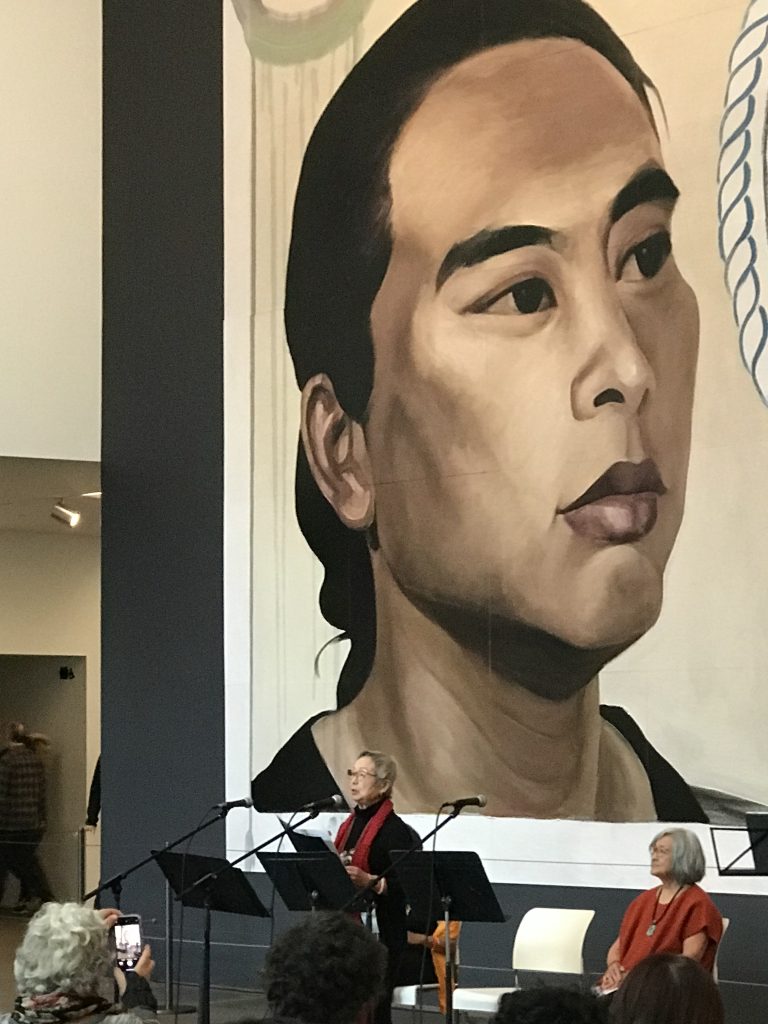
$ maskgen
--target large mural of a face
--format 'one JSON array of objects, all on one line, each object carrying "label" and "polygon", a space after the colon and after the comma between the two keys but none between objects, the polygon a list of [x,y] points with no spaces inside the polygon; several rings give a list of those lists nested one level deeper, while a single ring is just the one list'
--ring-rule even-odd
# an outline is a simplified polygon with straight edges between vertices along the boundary
[{"label": "large mural of a face", "polygon": [[599,704],[597,672],[651,629],[661,612],[665,573],[685,507],[699,333],[698,301],[674,255],[674,210],[681,193],[665,163],[645,73],[606,22],[580,0],[417,0],[367,51],[344,79],[312,132],[296,190],[285,291],[285,333],[301,394],[295,506],[302,532],[324,569],[319,608],[352,645],[339,676],[337,708],[308,721],[253,781],[257,808],[287,810],[342,789],[346,771],[362,749],[384,749],[398,759],[397,806],[402,811],[433,811],[450,793],[484,792],[489,815],[613,820],[707,820],[699,800],[626,712]]}]

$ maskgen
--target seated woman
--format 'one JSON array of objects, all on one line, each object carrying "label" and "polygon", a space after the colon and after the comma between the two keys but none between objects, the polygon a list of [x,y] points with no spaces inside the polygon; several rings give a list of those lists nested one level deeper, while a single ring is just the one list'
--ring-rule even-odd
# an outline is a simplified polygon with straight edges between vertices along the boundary
[{"label": "seated woman", "polygon": [[[442,1013],[446,1013],[446,996],[447,990],[446,977],[447,969],[446,928],[444,920],[440,920],[428,934],[408,930],[408,944],[417,947],[425,947],[431,953],[432,974],[438,986],[439,1009]],[[457,961],[458,941],[462,923],[453,920],[450,925],[450,936],[452,952],[453,974],[453,989],[457,983]],[[418,977],[414,983],[427,984],[432,980],[425,971],[424,978]]]},{"label": "seated woman", "polygon": [[643,960],[634,970],[613,1000],[610,1012],[610,1024],[720,1024],[724,1024],[724,1009],[717,987],[711,975],[689,957],[669,954],[657,954]]},{"label": "seated woman", "polygon": [[[31,919],[14,962],[17,997],[12,1014],[0,1015],[0,1024],[64,1024],[69,1021],[98,1024],[106,1019],[112,1024],[157,1024],[157,1003],[148,985],[153,965],[149,947],[145,947],[135,969],[126,975],[115,967],[114,956],[109,947],[108,929],[118,916],[114,910],[95,911],[74,903],[48,903]],[[122,994],[119,1004],[115,999],[115,983]]]},{"label": "seated woman", "polygon": [[722,917],[709,897],[698,885],[705,872],[705,860],[701,845],[696,835],[689,830],[677,828],[660,832],[651,843],[651,874],[657,877],[661,884],[641,894],[628,907],[623,918],[619,935],[608,951],[607,967],[599,986],[606,993],[620,987],[627,973],[648,956],[658,953],[681,954],[700,963],[710,973],[713,968],[716,949],[722,935]]}]

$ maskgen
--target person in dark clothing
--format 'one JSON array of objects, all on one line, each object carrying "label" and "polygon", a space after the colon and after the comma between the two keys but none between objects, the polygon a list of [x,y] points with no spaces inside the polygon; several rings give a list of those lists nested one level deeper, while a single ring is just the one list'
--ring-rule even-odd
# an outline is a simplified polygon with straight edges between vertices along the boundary
[{"label": "person in dark clothing", "polygon": [[381,944],[353,918],[339,912],[320,912],[311,915],[279,937],[267,955],[264,972],[264,989],[273,1019],[311,1024],[367,1024],[372,1010],[383,988],[385,972],[385,952]]},{"label": "person in dark clothing", "polygon": [[17,876],[20,882],[22,901],[16,909],[34,912],[44,903],[55,899],[37,856],[37,849],[44,835],[46,824],[46,784],[44,764],[38,752],[36,738],[29,736],[21,723],[13,723],[10,730],[10,744],[0,755],[0,902],[3,897],[8,870]]},{"label": "person in dark clothing", "polygon": [[[364,750],[358,757],[348,774],[354,811],[342,824],[336,836],[335,843],[354,885],[361,889],[367,889],[377,876],[381,875],[390,867],[392,851],[409,849],[413,844],[413,831],[395,812],[391,797],[398,767],[393,758],[383,752]],[[399,983],[400,966],[408,946],[407,911],[405,895],[395,875],[379,879],[372,891],[380,939],[388,953],[385,993],[376,1008],[375,1024],[388,1024],[391,1020],[391,1000],[393,988]]]},{"label": "person in dark clothing", "polygon": [[85,823],[88,828],[95,828],[99,820],[101,809],[101,757],[99,756],[96,763],[90,786],[87,806],[86,821]]}]

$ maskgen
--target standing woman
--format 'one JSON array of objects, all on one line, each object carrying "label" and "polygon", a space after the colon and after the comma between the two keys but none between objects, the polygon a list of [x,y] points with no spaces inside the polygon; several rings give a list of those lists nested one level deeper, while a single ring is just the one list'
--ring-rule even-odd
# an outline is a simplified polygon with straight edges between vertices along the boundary
[{"label": "standing woman", "polygon": [[608,951],[607,968],[599,986],[606,992],[618,988],[629,971],[649,955],[660,953],[681,954],[700,963],[705,970],[712,971],[717,947],[722,935],[722,917],[710,898],[698,885],[705,872],[705,859],[700,842],[693,832],[679,827],[660,832],[651,843],[651,872],[661,884],[641,894],[628,907],[623,918],[619,935]]},{"label": "standing woman", "polygon": [[[342,823],[334,842],[346,866],[347,873],[355,886],[364,889],[390,866],[392,851],[408,849],[413,843],[413,834],[408,825],[395,813],[391,797],[398,767],[393,757],[382,752],[366,750],[362,752],[347,773],[350,780],[349,790],[354,807],[352,814]],[[375,1010],[375,1024],[388,1024],[391,1020],[391,996],[395,986],[401,958],[407,947],[407,920],[405,895],[395,876],[380,880],[373,892],[380,939],[387,949],[388,957],[385,994]]]}]

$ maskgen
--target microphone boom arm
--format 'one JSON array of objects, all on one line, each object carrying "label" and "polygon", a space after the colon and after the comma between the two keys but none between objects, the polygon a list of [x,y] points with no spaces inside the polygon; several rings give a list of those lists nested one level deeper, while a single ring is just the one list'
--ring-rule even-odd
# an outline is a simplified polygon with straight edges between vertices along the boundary
[{"label": "microphone boom arm", "polygon": [[[205,886],[212,886],[224,872],[237,865],[288,833],[287,828],[281,828],[281,831],[249,850],[217,871],[208,873],[194,882],[175,898],[180,901],[190,893]],[[318,816],[319,811],[315,810],[290,827],[295,830]]]}]

